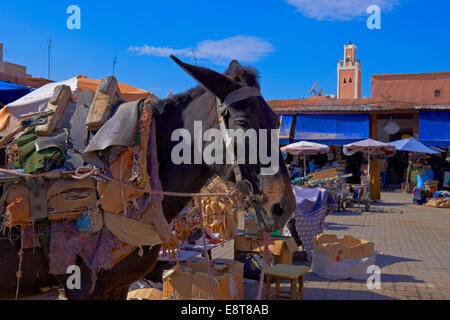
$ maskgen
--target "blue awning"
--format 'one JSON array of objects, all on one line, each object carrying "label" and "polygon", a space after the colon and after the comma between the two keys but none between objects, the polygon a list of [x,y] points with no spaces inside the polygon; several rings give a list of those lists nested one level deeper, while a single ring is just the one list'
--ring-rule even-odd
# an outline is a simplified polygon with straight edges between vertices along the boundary
[{"label": "blue awning", "polygon": [[419,141],[423,143],[428,146],[441,147],[450,147],[450,111],[423,111],[419,113]]},{"label": "blue awning", "polygon": [[24,86],[16,84],[3,81],[0,80],[0,108],[10,103],[15,101],[24,96],[32,91],[32,90]]},{"label": "blue awning", "polygon": [[293,118],[293,115],[281,115],[280,117],[279,115],[280,123],[279,139],[280,144],[289,144],[290,142],[290,135]]},{"label": "blue awning", "polygon": [[327,145],[344,145],[348,144],[369,138],[369,114],[301,114],[297,116],[297,120],[294,141],[308,141],[315,142]]}]

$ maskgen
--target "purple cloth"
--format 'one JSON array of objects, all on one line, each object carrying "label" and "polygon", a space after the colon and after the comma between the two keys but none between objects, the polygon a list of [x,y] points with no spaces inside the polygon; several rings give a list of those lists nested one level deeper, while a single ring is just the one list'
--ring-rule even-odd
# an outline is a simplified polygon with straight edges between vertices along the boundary
[{"label": "purple cloth", "polygon": [[25,251],[25,249],[31,249],[37,247],[41,247],[41,244],[38,237],[35,233],[33,224],[28,226],[21,226],[21,231],[22,247]]},{"label": "purple cloth", "polygon": [[297,208],[293,215],[297,232],[305,250],[308,255],[308,259],[311,260],[311,253],[313,249],[313,240],[316,235],[323,233],[324,229],[324,224],[326,216],[330,210],[337,208],[336,202],[331,192],[325,189],[320,189],[302,188],[297,186],[293,186],[293,190],[295,194],[297,203]]},{"label": "purple cloth", "polygon": [[66,274],[67,268],[71,265],[75,265],[77,255],[81,257],[91,271],[96,272],[102,270],[107,270],[113,268],[113,263],[112,250],[116,248],[121,248],[122,242],[113,235],[108,230],[104,228],[98,233],[79,232],[77,225],[77,221],[51,221],[50,248],[50,274]]},{"label": "purple cloth", "polygon": [[304,188],[296,186],[293,186],[293,190],[296,198],[297,206],[296,213],[295,211],[294,215],[305,215],[314,214],[314,212],[324,207],[331,209],[337,208],[337,204],[335,200],[331,191],[325,189],[317,188]]},{"label": "purple cloth", "polygon": [[[147,164],[148,168],[147,168],[150,179],[151,185],[152,190],[157,191],[161,191],[163,190],[161,182],[159,176],[159,165],[157,151],[156,130],[156,126],[155,119],[153,119],[150,129],[150,136],[149,143],[147,151]],[[152,201],[159,202],[163,201],[163,195],[157,195],[155,193],[152,197]]]}]

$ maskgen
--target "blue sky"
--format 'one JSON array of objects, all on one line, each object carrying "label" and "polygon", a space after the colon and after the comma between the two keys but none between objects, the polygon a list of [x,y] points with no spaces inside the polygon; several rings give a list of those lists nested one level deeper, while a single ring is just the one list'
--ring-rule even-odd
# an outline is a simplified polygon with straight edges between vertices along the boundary
[{"label": "blue sky", "polygon": [[[60,81],[80,74],[95,78],[104,78],[112,73],[112,61],[117,54],[116,76],[121,81],[150,91],[163,98],[170,92],[179,93],[197,84],[165,55],[175,53],[186,62],[193,63],[192,48],[196,54],[198,64],[223,72],[231,58],[240,58],[242,64],[252,65],[260,70],[262,91],[267,100],[297,98],[308,96],[308,91],[317,80],[324,93],[336,94],[336,68],[338,59],[343,59],[343,45],[351,41],[358,46],[357,58],[361,59],[363,71],[362,96],[370,96],[370,78],[371,74],[430,72],[450,71],[450,18],[450,1],[422,0],[242,0],[214,1],[210,0],[172,1],[79,1],[0,1],[0,40],[5,46],[4,60],[25,65],[33,76],[47,77],[47,39],[50,34],[53,41],[52,79]],[[381,30],[369,30],[366,25],[368,15],[365,10],[371,3],[381,6]],[[81,10],[81,30],[69,30],[65,24],[69,16],[66,12],[68,5],[78,5]]]}]

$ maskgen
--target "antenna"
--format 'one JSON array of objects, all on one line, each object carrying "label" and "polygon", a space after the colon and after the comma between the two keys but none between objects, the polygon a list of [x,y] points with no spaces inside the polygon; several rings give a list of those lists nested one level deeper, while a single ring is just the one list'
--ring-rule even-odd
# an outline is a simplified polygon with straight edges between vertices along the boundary
[{"label": "antenna", "polygon": [[115,68],[118,61],[117,56],[118,55],[114,56],[113,65],[113,71],[112,75],[115,76]]},{"label": "antenna", "polygon": [[195,65],[197,65],[197,61],[196,50],[195,48],[192,48],[192,55]]},{"label": "antenna", "polygon": [[49,34],[48,41],[48,77],[49,81],[51,77],[51,55],[52,45],[53,43],[50,35]]},{"label": "antenna", "polygon": [[322,96],[323,89],[321,89],[318,91],[316,91],[317,85],[318,87],[318,82],[316,82],[313,86],[311,90],[310,89],[310,93],[311,95]]},{"label": "antenna", "polygon": [[315,82],[315,83],[310,91],[310,94],[316,93],[316,91],[315,90],[318,84],[318,82]]}]

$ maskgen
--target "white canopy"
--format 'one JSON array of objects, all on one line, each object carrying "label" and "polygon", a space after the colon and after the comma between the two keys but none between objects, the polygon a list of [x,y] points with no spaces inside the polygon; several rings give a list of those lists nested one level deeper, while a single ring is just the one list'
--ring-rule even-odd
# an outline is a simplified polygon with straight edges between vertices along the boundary
[{"label": "white canopy", "polygon": [[297,155],[298,154],[303,154],[304,169],[304,177],[306,177],[307,176],[306,171],[306,155],[315,155],[319,153],[323,154],[328,153],[329,149],[329,147],[325,145],[311,142],[303,141],[302,141],[292,144],[291,144],[282,148],[281,149],[282,152],[287,152],[291,154]]},{"label": "white canopy", "polygon": [[358,152],[367,152],[374,155],[382,155],[390,156],[394,155],[396,151],[396,147],[392,145],[382,142],[371,139],[368,139],[350,144],[344,146],[344,155],[350,156]]},{"label": "white canopy", "polygon": [[287,152],[294,155],[299,154],[315,155],[319,153],[323,154],[328,153],[329,149],[329,147],[325,145],[311,142],[303,141],[299,141],[301,142],[294,143],[286,146],[282,148],[281,149],[282,152]]}]

